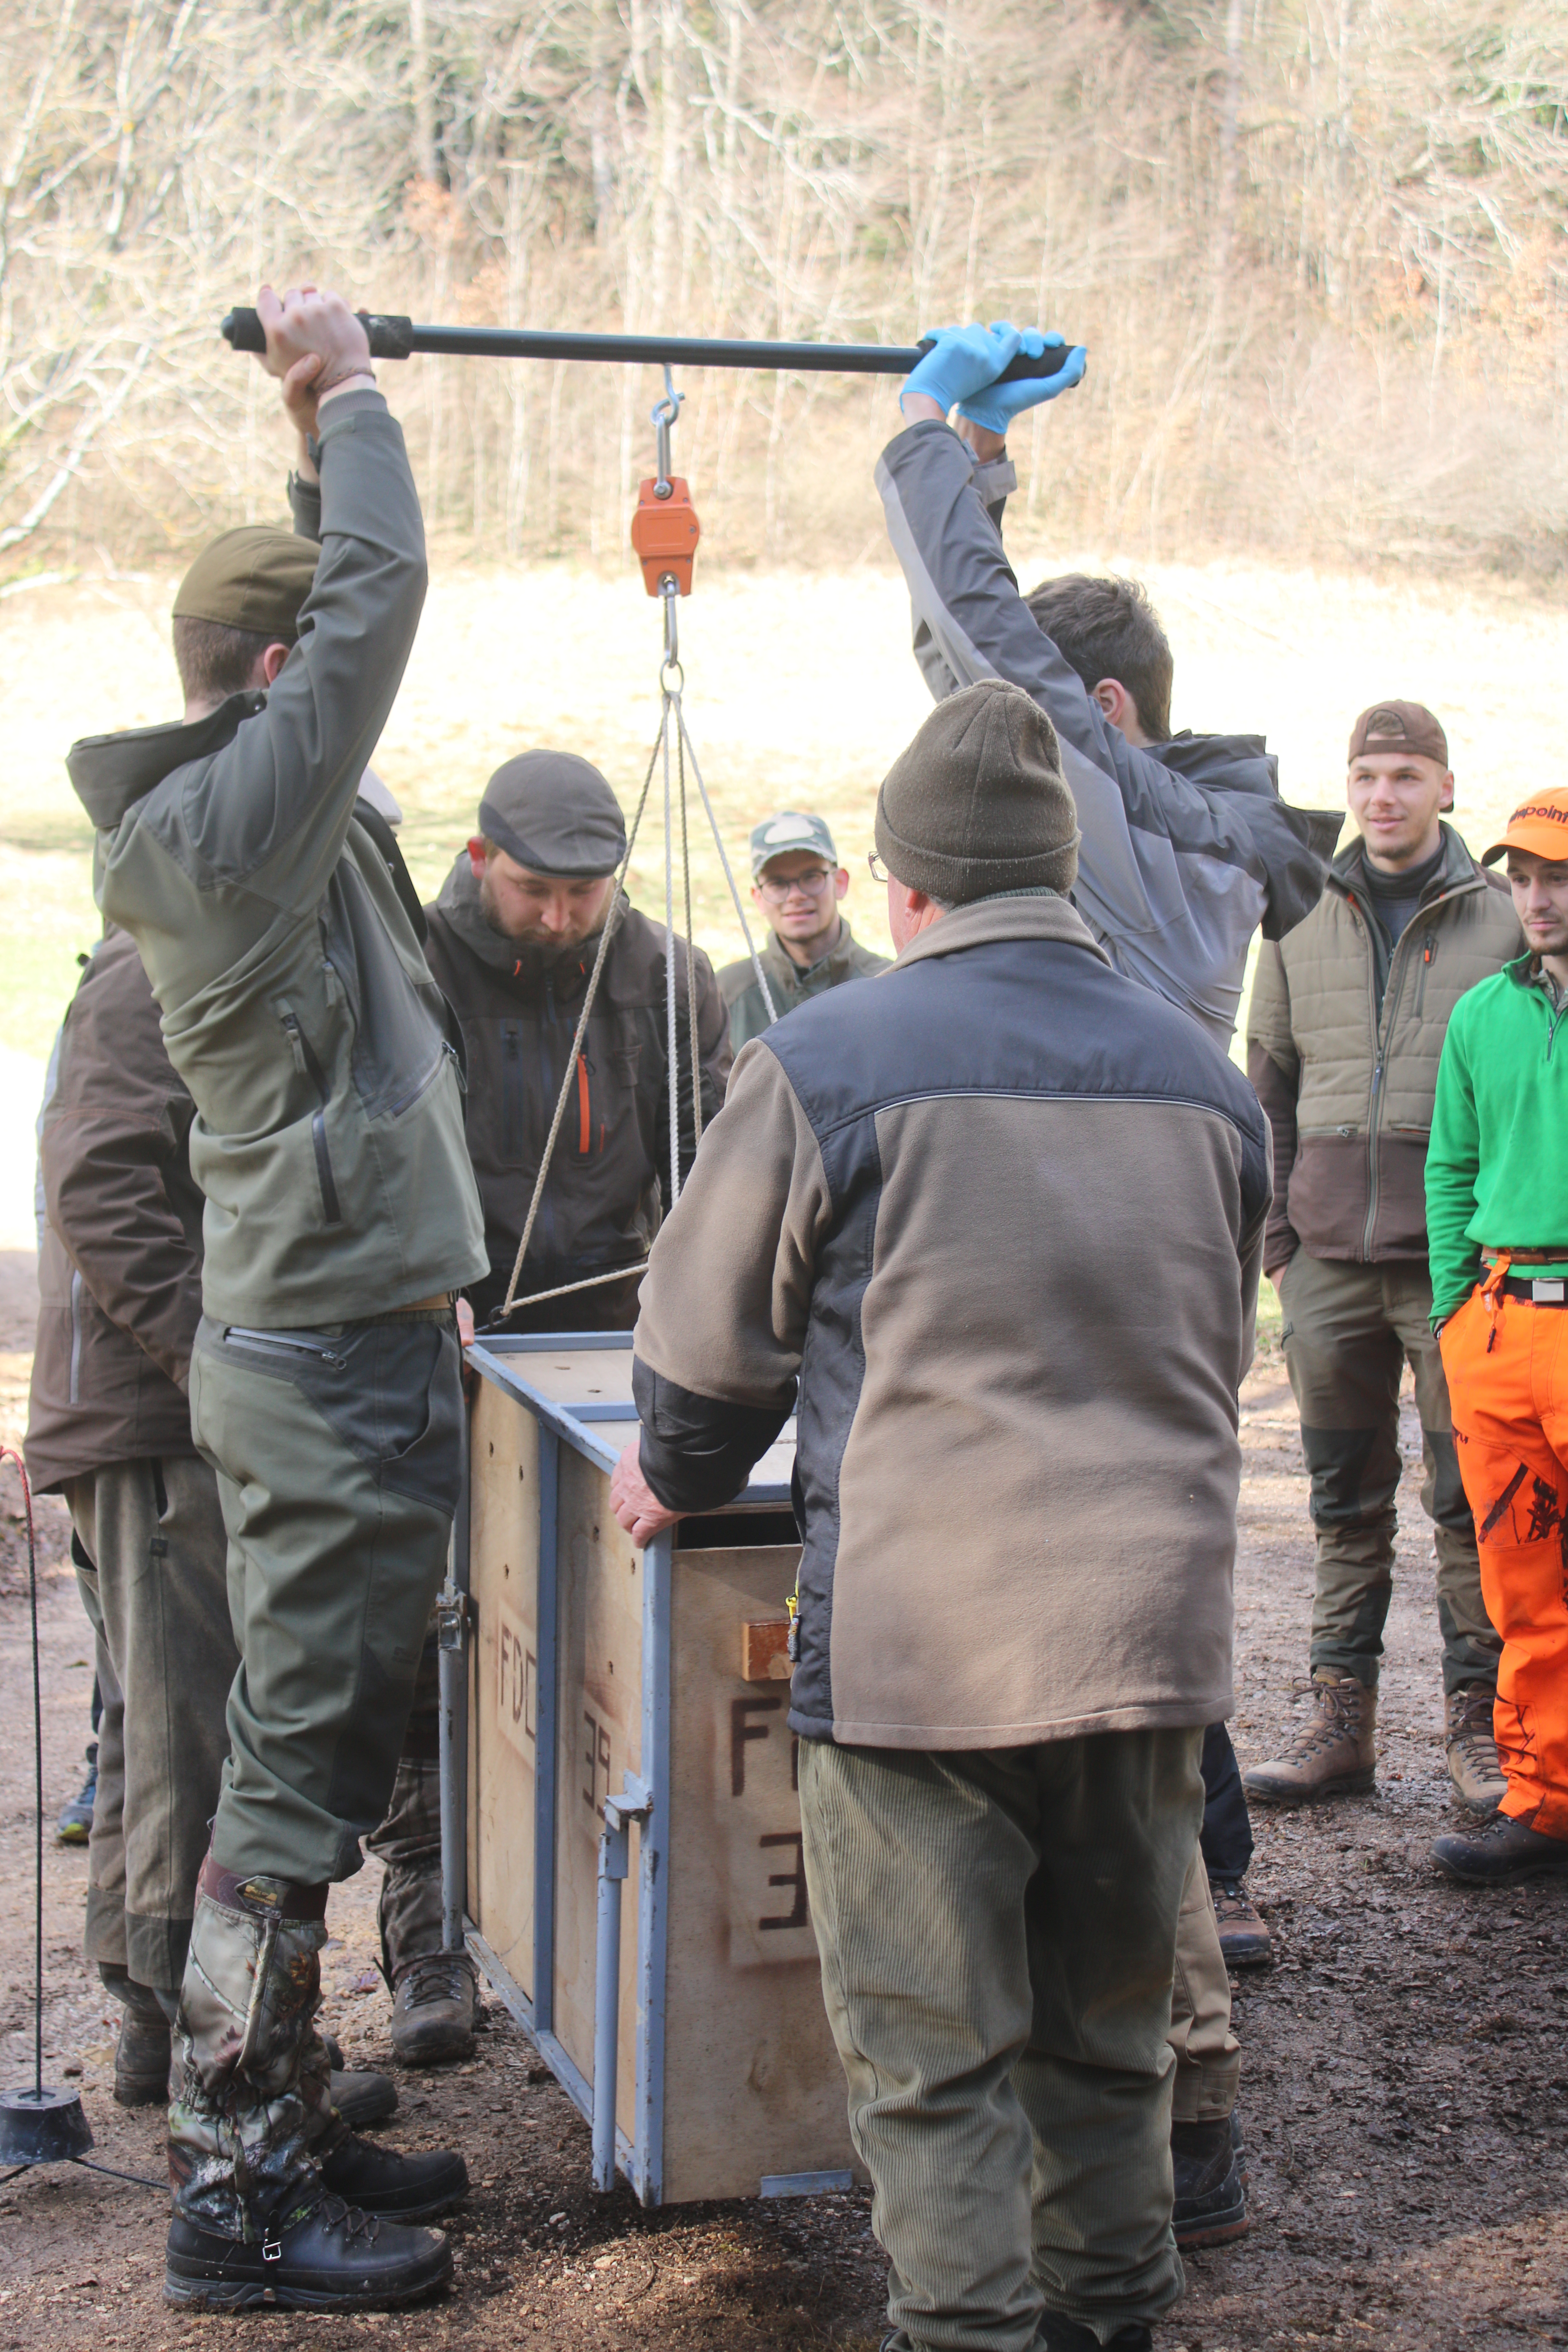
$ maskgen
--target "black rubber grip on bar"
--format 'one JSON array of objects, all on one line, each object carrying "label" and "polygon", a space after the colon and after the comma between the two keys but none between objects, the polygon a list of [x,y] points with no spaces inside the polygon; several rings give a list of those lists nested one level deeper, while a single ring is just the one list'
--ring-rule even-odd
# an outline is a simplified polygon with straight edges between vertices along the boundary
[{"label": "black rubber grip on bar", "polygon": [[[772,371],[908,374],[932,346],[932,338],[908,347],[563,332],[541,330],[416,325],[403,315],[362,313],[373,359],[401,360],[418,354],[741,368]],[[223,320],[221,332],[237,352],[262,353],[266,341],[256,310],[237,307]],[[1020,353],[1003,373],[1002,381],[1049,377],[1064,368],[1071,347],[1064,345],[1032,358]]]}]

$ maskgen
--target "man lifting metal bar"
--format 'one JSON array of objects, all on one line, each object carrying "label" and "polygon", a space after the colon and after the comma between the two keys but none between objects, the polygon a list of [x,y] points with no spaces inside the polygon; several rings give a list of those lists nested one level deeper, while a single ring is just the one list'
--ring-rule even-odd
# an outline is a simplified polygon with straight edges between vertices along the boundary
[{"label": "man lifting metal bar", "polygon": [[98,830],[99,903],[138,942],[161,1009],[168,1055],[195,1102],[190,1168],[205,1196],[203,1303],[189,1379],[193,1438],[216,1472],[228,1541],[230,1603],[241,1659],[228,1708],[230,1752],[199,1888],[176,2025],[183,2071],[169,2125],[174,2198],[164,2290],[174,2303],[227,2311],[270,2302],[322,2308],[403,2304],[439,2287],[452,2268],[445,2235],[409,2224],[443,2210],[468,2184],[458,2158],[385,2156],[346,2135],[332,2110],[316,2013],[329,1885],[353,1874],[389,1796],[458,1490],[461,1404],[453,1292],[483,1271],[482,1223],[463,1137],[458,1045],[380,842],[355,818],[358,784],[410,653],[426,584],[422,519],[401,435],[374,383],[363,327],[334,295],[263,290],[267,371],[282,379],[286,409],[310,425],[321,499],[321,551],[294,645],[263,689],[188,706],[183,723],[79,741],[69,755],[71,781]]}]

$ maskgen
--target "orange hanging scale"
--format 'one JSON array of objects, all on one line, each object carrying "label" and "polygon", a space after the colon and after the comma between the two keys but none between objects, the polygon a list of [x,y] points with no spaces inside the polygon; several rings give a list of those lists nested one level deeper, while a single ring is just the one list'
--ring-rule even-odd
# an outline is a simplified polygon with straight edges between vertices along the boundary
[{"label": "orange hanging scale", "polygon": [[670,430],[677,418],[682,395],[676,393],[666,367],[666,393],[651,415],[657,429],[657,476],[640,482],[638,503],[631,523],[631,541],[643,570],[647,594],[660,596],[665,580],[672,579],[680,596],[691,593],[693,563],[701,530],[686,479],[670,472]]}]

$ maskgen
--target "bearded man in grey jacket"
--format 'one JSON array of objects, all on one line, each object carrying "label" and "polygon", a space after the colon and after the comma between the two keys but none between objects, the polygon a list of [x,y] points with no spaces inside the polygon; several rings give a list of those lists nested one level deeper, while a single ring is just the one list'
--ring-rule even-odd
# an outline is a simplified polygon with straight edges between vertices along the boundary
[{"label": "bearded man in grey jacket", "polygon": [[1023,691],[992,679],[946,699],[884,780],[875,821],[898,961],[874,983],[805,1007],[746,1048],[645,1278],[633,1370],[642,1431],[613,1482],[619,1523],[642,1543],[680,1514],[722,1506],[795,1410],[801,1551],[793,1694],[808,1892],[856,2140],[875,2186],[874,2227],[891,2257],[890,2352],[1135,2352],[1182,2285],[1172,2226],[1170,1997],[1178,1919],[1202,1814],[1201,1731],[1231,1706],[1232,1582],[1239,1471],[1237,1390],[1249,1359],[1269,1173],[1268,1131],[1251,1087],[1188,1018],[1119,975],[1070,904],[1079,834],[1052,723]]}]

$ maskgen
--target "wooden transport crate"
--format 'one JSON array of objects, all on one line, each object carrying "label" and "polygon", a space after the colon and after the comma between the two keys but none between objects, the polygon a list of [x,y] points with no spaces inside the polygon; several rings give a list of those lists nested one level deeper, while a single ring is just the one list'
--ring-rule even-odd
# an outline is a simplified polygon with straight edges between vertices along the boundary
[{"label": "wooden transport crate", "polygon": [[[636,1427],[626,1335],[485,1338],[468,1351],[479,1378],[470,1424],[467,1564],[468,1671],[463,1808],[468,1944],[482,1969],[589,2119],[611,2030],[615,2044],[614,2158],[645,2205],[847,2186],[858,2170],[847,2133],[845,2085],[826,2020],[805,1889],[783,1632],[799,1551],[789,1506],[793,1423],[725,1512],[689,1519],[639,1552],[609,1510],[609,1472]],[[607,1804],[628,1867],[616,2005],[596,2004],[601,1894]],[[602,2170],[609,2176],[609,2107],[600,2100]]]}]

